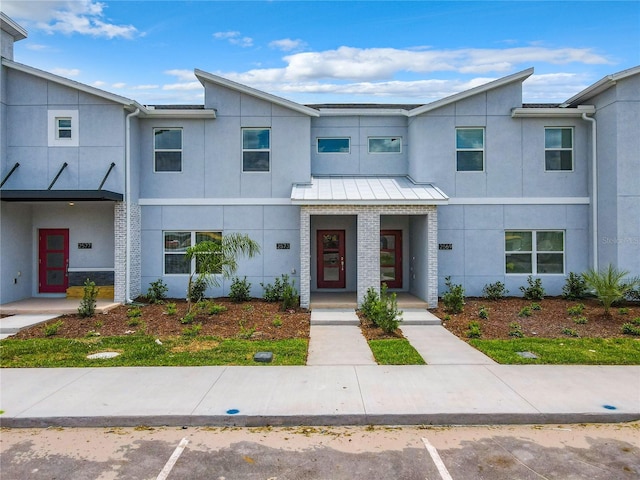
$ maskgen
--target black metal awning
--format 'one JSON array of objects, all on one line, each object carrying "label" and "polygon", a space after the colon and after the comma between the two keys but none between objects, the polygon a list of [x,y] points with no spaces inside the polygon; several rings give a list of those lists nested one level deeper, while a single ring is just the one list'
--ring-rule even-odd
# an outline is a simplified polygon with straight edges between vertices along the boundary
[{"label": "black metal awning", "polygon": [[19,202],[30,201],[43,202],[64,201],[68,202],[75,201],[123,201],[123,194],[105,190],[0,190],[0,201],[7,201]]}]

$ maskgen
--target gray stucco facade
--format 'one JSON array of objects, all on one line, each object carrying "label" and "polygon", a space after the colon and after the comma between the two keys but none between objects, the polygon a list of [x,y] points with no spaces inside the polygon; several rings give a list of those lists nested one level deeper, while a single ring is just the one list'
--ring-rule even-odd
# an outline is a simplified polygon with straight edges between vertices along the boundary
[{"label": "gray stucco facade", "polygon": [[[394,276],[394,290],[409,292],[435,306],[446,276],[463,285],[468,296],[479,296],[486,284],[501,281],[516,296],[529,274],[541,278],[548,295],[559,295],[568,273],[611,264],[640,275],[640,67],[608,76],[560,105],[523,105],[522,84],[533,72],[532,68],[432,103],[411,105],[301,105],[196,69],[195,74],[205,91],[203,106],[148,106],[13,61],[13,43],[27,34],[3,16],[0,88],[0,172],[3,183],[0,192],[0,302],[5,303],[38,295],[64,295],[64,291],[48,292],[42,290],[43,235],[63,231],[66,241],[66,274],[72,283],[91,272],[100,283],[113,281],[116,301],[124,302],[146,292],[150,283],[160,278],[169,286],[169,297],[184,297],[189,273],[175,270],[175,241],[194,242],[200,234],[243,232],[259,243],[261,255],[240,261],[238,275],[252,282],[252,295],[262,296],[261,285],[285,273],[294,280],[304,307],[316,291],[353,291],[360,301],[369,287],[380,289],[381,275]],[[156,138],[167,131],[180,137],[176,167],[157,163],[166,153]],[[375,179],[397,179],[411,185],[400,192],[375,189]],[[346,187],[366,177],[372,192],[345,192]],[[341,238],[340,250],[320,243],[324,233]],[[229,279],[207,292],[214,297],[229,294]],[[305,187],[322,189],[312,200],[303,196]],[[398,244],[384,250],[381,231]],[[250,143],[259,134],[267,137],[257,148]],[[421,187],[438,193],[432,198],[421,196]],[[562,135],[562,146],[553,145],[553,135]],[[338,259],[340,276],[334,266],[321,262]],[[559,169],[553,162],[556,154],[564,162]],[[474,136],[469,147],[465,135]]]}]

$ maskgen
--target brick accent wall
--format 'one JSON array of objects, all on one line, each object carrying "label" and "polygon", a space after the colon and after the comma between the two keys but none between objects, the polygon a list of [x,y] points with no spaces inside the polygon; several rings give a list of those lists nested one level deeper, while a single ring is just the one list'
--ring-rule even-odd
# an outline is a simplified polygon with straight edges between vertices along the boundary
[{"label": "brick accent wall", "polygon": [[127,238],[126,205],[123,201],[115,203],[114,220],[114,225],[115,247],[114,257],[115,261],[114,284],[114,301],[124,303],[128,299],[133,299],[140,295],[141,291],[141,210],[140,206],[136,204],[132,204],[130,209],[131,213],[131,252],[130,256],[131,260],[130,273],[130,291],[126,293],[126,260]]},{"label": "brick accent wall", "polygon": [[380,263],[379,249],[380,215],[425,215],[427,219],[427,226],[428,236],[427,243],[428,269],[428,291],[426,300],[430,307],[436,307],[438,298],[437,286],[438,280],[438,272],[437,207],[432,205],[307,205],[301,206],[300,215],[300,246],[301,250],[300,291],[301,307],[308,308],[310,301],[311,275],[311,227],[310,216],[315,215],[357,215],[357,231],[358,239],[357,262],[357,289],[358,303],[362,300],[368,288],[372,287],[379,291],[380,281]]}]

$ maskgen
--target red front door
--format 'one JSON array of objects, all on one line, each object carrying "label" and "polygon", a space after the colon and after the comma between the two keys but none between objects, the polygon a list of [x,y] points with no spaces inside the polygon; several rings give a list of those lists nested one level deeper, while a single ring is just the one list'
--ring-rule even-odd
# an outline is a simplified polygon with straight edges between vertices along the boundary
[{"label": "red front door", "polygon": [[317,288],[345,288],[345,230],[319,230],[317,233]]},{"label": "red front door", "polygon": [[68,286],[68,275],[67,273],[69,261],[69,229],[41,229],[39,232],[39,293],[65,293]]},{"label": "red front door", "polygon": [[388,288],[402,288],[402,230],[382,230],[380,234],[380,273],[381,283],[386,283]]}]

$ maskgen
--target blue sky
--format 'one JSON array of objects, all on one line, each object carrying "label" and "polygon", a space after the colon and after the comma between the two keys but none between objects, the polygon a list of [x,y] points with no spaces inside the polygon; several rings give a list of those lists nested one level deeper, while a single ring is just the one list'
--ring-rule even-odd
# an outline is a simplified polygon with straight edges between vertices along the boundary
[{"label": "blue sky", "polygon": [[338,102],[425,103],[534,66],[535,74],[524,83],[524,102],[561,102],[605,76],[640,64],[640,1],[587,1],[467,2],[393,1],[305,2],[283,1],[260,2],[240,1],[105,1],[83,0],[60,1],[2,0],[1,10],[29,31],[28,38],[15,44],[14,60],[148,104],[178,103],[183,104],[202,103],[203,89],[192,73],[195,67],[301,103],[323,103]]}]

